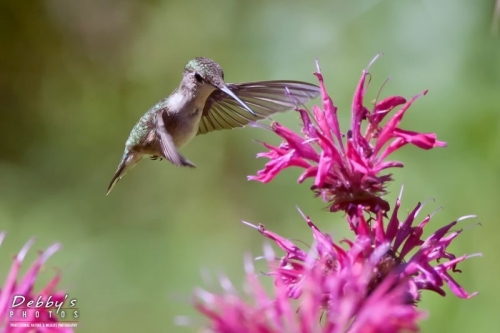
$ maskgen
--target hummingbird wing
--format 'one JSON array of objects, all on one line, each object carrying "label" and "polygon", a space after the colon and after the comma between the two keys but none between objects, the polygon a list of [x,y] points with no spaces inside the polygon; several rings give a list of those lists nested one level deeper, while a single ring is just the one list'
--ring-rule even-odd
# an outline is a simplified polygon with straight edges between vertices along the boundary
[{"label": "hummingbird wing", "polygon": [[228,95],[222,91],[217,89],[208,98],[204,108],[197,135],[204,134],[215,130],[228,129],[244,126],[250,122],[265,118],[275,113],[284,111],[295,108],[298,105],[303,104],[320,94],[320,88],[316,85],[304,82],[296,81],[262,81],[258,82],[238,83],[229,84],[226,86],[255,112],[256,116],[252,115],[246,110],[236,101]]},{"label": "hummingbird wing", "polygon": [[195,167],[195,165],[188,160],[181,154],[179,152],[175,146],[172,136],[168,133],[165,124],[164,117],[167,116],[166,112],[164,111],[162,112],[158,112],[156,123],[156,133],[159,138],[160,146],[163,156],[176,166],[184,166]]}]

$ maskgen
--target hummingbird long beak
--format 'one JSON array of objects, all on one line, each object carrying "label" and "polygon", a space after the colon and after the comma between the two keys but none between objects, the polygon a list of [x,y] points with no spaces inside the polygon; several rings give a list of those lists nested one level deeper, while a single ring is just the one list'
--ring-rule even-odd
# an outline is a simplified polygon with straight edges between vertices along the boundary
[{"label": "hummingbird long beak", "polygon": [[219,88],[218,86],[219,89],[231,97],[239,103],[245,109],[251,114],[254,116],[257,116],[255,112],[246,105],[242,100],[237,97],[237,95],[232,92],[226,85],[222,84]]}]

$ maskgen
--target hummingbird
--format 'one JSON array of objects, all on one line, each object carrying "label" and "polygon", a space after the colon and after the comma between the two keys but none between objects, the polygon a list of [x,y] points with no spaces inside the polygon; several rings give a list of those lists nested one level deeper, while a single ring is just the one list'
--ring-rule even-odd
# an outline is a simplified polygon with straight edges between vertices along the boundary
[{"label": "hummingbird", "polygon": [[218,130],[242,127],[249,123],[265,118],[275,113],[291,109],[319,95],[321,89],[316,85],[299,81],[288,81],[284,80],[237,83],[225,83],[223,70],[219,64],[207,57],[197,57],[186,64],[180,84],[171,94],[149,109],[139,120],[130,132],[121,161],[108,187],[108,195],[119,180],[144,157],[150,156],[152,160],[165,159],[177,166],[195,168],[193,164],[178,151],[196,136]]}]

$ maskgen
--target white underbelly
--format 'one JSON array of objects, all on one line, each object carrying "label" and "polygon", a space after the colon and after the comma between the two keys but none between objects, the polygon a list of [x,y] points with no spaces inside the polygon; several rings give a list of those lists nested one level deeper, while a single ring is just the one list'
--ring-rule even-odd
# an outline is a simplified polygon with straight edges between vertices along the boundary
[{"label": "white underbelly", "polygon": [[[201,118],[201,110],[197,115],[193,115],[185,117],[183,117],[185,119],[180,119],[174,129],[172,134],[174,141],[174,143],[177,148],[181,148],[190,142],[196,135],[198,131]],[[180,114],[179,117],[182,117]]]},{"label": "white underbelly", "polygon": [[174,114],[172,123],[166,125],[170,134],[172,135],[174,143],[177,148],[181,148],[191,141],[196,135],[198,131],[200,122],[205,104],[208,97],[215,87],[209,84],[204,84],[196,90],[196,92],[192,95],[183,94],[177,90],[169,99],[167,106],[172,113]]}]

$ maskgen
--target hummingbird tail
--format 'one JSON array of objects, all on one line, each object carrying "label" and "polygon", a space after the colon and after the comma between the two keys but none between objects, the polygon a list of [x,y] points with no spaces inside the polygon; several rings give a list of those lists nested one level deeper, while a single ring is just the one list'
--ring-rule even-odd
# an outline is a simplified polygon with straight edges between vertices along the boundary
[{"label": "hummingbird tail", "polygon": [[109,194],[112,190],[116,184],[127,172],[130,169],[143,157],[135,153],[128,152],[124,154],[124,155],[115,173],[112,178],[110,183],[108,187],[106,195],[110,195]]}]

